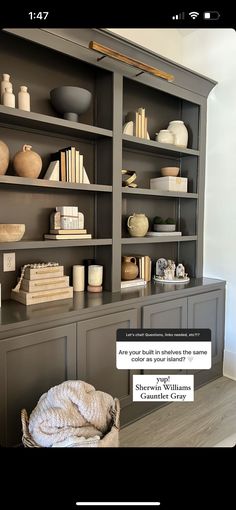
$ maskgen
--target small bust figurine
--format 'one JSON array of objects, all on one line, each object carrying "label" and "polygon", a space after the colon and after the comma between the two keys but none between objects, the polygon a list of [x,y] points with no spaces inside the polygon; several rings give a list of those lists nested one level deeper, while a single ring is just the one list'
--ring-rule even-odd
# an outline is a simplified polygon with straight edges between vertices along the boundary
[{"label": "small bust figurine", "polygon": [[179,278],[184,278],[188,275],[185,272],[185,268],[182,263],[178,264],[177,268],[176,269],[176,277]]}]

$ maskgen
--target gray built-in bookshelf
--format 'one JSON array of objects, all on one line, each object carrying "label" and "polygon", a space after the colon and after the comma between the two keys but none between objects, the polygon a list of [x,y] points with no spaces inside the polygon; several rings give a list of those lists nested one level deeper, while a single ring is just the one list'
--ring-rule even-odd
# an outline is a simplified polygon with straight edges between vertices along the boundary
[{"label": "gray built-in bookshelf", "polygon": [[[30,413],[41,394],[66,379],[81,379],[120,399],[122,424],[132,421],[164,404],[132,401],[132,371],[116,369],[116,331],[120,328],[210,328],[212,333],[212,369],[194,371],[196,387],[222,375],[224,336],[224,282],[203,277],[203,237],[206,123],[207,97],[215,82],[103,30],[89,29],[8,29],[0,32],[0,73],[9,73],[16,94],[21,84],[28,86],[31,98],[31,112],[0,106],[0,138],[9,146],[11,157],[27,143],[43,158],[43,168],[38,180],[15,176],[11,162],[6,175],[0,177],[0,223],[25,223],[27,232],[19,242],[0,243],[0,265],[3,306],[0,311],[0,445],[13,445],[19,443],[21,438],[20,411],[24,406]],[[98,295],[86,292],[76,292],[73,299],[27,307],[8,298],[23,264],[38,262],[57,262],[64,266],[66,275],[72,276],[72,266],[91,258],[104,266],[104,291]],[[149,255],[154,263],[160,256],[183,263],[191,279],[187,284],[178,285],[150,282],[144,287],[121,291],[121,255]],[[43,235],[49,231],[49,215],[55,206],[76,206],[84,213],[86,230],[93,235],[91,239],[65,240],[43,240]],[[72,145],[83,154],[85,167],[90,184],[51,181],[43,179],[52,154]],[[73,85],[88,89],[92,94],[92,105],[80,118],[78,123],[64,120],[51,108],[49,90],[63,85]],[[174,218],[182,236],[144,237],[130,237],[126,227],[127,218],[133,213],[144,213],[151,222],[155,216]],[[174,75],[174,82],[169,82],[122,62],[103,55],[89,48],[90,41],[95,41],[118,52]],[[150,190],[150,178],[160,177],[160,169],[166,166],[178,166],[182,177],[188,177],[188,192]],[[184,149],[156,142],[155,133],[167,127],[170,120],[183,120],[189,133],[188,147]],[[127,112],[134,112],[143,107],[148,119],[149,140],[122,134]],[[2,272],[2,253],[16,252],[16,272]],[[122,188],[122,168],[136,173],[137,188]],[[143,370],[147,374],[154,371]]]},{"label": "gray built-in bookshelf", "polygon": [[[26,262],[47,261],[55,260],[64,265],[66,273],[70,275],[73,264],[80,263],[87,258],[95,258],[97,262],[104,265],[104,289],[115,292],[120,290],[120,271],[122,254],[139,254],[148,255],[154,260],[160,257],[170,258],[185,264],[188,272],[192,277],[202,275],[202,241],[205,144],[205,97],[215,82],[198,77],[202,95],[181,87],[144,73],[137,76],[137,71],[129,66],[115,63],[111,59],[97,60],[98,54],[82,45],[72,57],[69,53],[71,42],[55,51],[50,46],[50,34],[43,30],[25,31],[10,31],[31,41],[1,32],[0,59],[2,72],[10,72],[15,92],[22,83],[29,86],[31,98],[31,112],[0,106],[0,136],[9,146],[11,157],[26,143],[32,145],[34,150],[40,154],[43,160],[43,169],[38,179],[21,178],[14,175],[11,165],[5,176],[0,177],[1,209],[1,223],[26,223],[26,232],[21,242],[0,244],[0,250],[17,250],[17,269]],[[50,213],[54,207],[63,204],[77,205],[85,215],[85,227],[94,237],[90,240],[52,242],[43,240],[43,234],[47,232]],[[75,145],[84,154],[84,162],[91,184],[75,184],[43,180],[51,154],[69,145]],[[80,116],[79,123],[71,122],[57,116],[50,103],[49,96],[50,90],[63,84],[78,85],[91,91],[93,96],[92,105],[86,113]],[[181,239],[172,236],[165,238],[129,238],[126,226],[127,217],[134,212],[144,212],[152,223],[154,216],[173,217],[182,233]],[[180,166],[180,175],[188,178],[188,193],[162,192],[150,189],[150,179],[159,176],[162,166]],[[174,146],[167,146],[154,141],[156,133],[174,119],[182,119],[187,127],[189,135],[188,148],[181,150]],[[148,120],[148,129],[151,141],[122,134],[122,126],[128,111],[134,111],[141,106],[145,107]],[[138,189],[121,188],[121,168],[130,169],[136,172]],[[2,298],[7,299],[15,282],[15,273],[2,273]],[[86,30],[80,30],[81,36],[86,38]],[[32,40],[48,46],[46,50]],[[94,32],[93,37],[102,37],[99,33]]]}]

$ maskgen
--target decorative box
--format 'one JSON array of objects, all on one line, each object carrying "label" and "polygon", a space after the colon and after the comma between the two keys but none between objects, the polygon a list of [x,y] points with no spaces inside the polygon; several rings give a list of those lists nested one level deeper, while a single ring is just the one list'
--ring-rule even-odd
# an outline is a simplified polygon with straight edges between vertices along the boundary
[{"label": "decorative box", "polygon": [[163,191],[170,191],[187,192],[187,186],[188,180],[187,178],[168,176],[167,177],[163,177],[155,178],[150,180],[150,187],[151,189],[155,189]]}]

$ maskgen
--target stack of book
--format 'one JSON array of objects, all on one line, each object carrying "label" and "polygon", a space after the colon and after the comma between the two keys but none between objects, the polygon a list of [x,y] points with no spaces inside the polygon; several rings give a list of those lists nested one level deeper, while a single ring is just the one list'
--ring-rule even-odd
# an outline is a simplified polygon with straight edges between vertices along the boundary
[{"label": "stack of book", "polygon": [[133,280],[121,281],[121,290],[124,289],[133,288],[146,285],[147,282],[142,278],[137,278]]},{"label": "stack of book", "polygon": [[73,287],[69,286],[69,277],[64,275],[64,266],[48,267],[40,267],[40,263],[37,268],[33,268],[27,267],[20,285],[20,290],[11,290],[11,298],[25,305],[30,305],[52,301],[73,298]]},{"label": "stack of book", "polygon": [[83,213],[79,212],[77,206],[57,206],[55,211],[50,215],[50,229],[49,234],[44,234],[44,240],[62,240],[91,239],[93,236],[84,229],[84,217]]},{"label": "stack of book", "polygon": [[83,165],[83,155],[74,147],[72,146],[61,150],[51,156],[51,161],[47,170],[44,176],[44,179],[58,181],[74,183],[90,183],[88,176],[85,169]]},{"label": "stack of book", "polygon": [[149,256],[145,255],[146,256],[140,255],[135,255],[139,269],[139,277],[145,280],[146,282],[151,281],[151,270],[152,264],[151,259]]},{"label": "stack of book", "polygon": [[147,129],[147,118],[145,115],[145,109],[141,107],[140,109],[139,107],[137,112],[129,112],[126,116],[126,122],[128,122],[132,121],[133,123],[133,136],[139,137],[140,138],[149,139],[149,137]]}]

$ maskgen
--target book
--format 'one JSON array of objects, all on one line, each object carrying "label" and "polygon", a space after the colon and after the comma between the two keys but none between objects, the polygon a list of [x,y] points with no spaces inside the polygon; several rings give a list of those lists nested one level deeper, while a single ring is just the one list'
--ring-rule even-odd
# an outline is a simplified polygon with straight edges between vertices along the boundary
[{"label": "book", "polygon": [[93,235],[89,234],[74,234],[76,235],[70,234],[63,235],[61,234],[44,234],[44,239],[49,240],[66,240],[87,239],[91,239]]},{"label": "book", "polygon": [[31,268],[27,267],[24,274],[24,278],[30,280],[37,280],[64,276],[64,266],[54,266],[50,267],[45,267]]},{"label": "book", "polygon": [[15,300],[21,303],[27,305],[31,305],[46,302],[71,298],[73,298],[73,287],[63,287],[65,288],[60,288],[53,290],[46,290],[32,293],[21,290],[18,292],[11,290],[11,299]]},{"label": "book", "polygon": [[[20,290],[23,290],[29,292],[35,292],[49,290],[53,290],[57,288],[61,288],[68,287],[69,285],[69,276],[64,276],[60,277],[53,277],[44,279],[34,280],[28,280],[24,278],[22,280]],[[18,280],[19,282],[19,277]]]},{"label": "book", "polygon": [[146,236],[152,237],[156,237],[171,236],[181,236],[182,234],[182,232],[173,231],[165,232],[161,232],[149,231],[151,232],[147,232]]},{"label": "book", "polygon": [[50,234],[58,234],[62,235],[73,234],[87,234],[87,230],[85,229],[50,229]]},{"label": "book", "polygon": [[133,287],[138,286],[142,286],[146,285],[147,282],[142,278],[137,278],[133,280],[123,281],[121,281],[121,289]]}]

